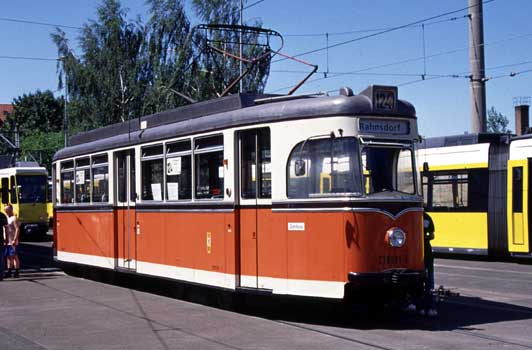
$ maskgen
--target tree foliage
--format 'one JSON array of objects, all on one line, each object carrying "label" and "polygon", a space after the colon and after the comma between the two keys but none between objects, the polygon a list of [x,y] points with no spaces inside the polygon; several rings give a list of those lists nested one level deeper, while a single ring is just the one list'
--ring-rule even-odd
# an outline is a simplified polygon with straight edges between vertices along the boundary
[{"label": "tree foliage", "polygon": [[[58,64],[59,88],[66,82],[68,90],[68,111],[71,133],[89,129],[188,104],[192,100],[201,100],[217,97],[230,80],[238,76],[238,61],[221,56],[215,57],[206,53],[196,44],[205,42],[203,34],[191,31],[191,24],[181,0],[147,0],[148,10],[148,19],[145,23],[139,18],[131,21],[127,15],[127,9],[123,8],[119,0],[102,0],[97,9],[97,18],[84,25],[79,38],[81,54],[74,54],[66,34],[59,29],[51,35],[61,59]],[[211,23],[221,23],[236,24],[238,20],[237,0],[207,0],[193,2],[193,7],[201,20]],[[262,91],[268,74],[269,64],[256,65],[251,75],[244,81],[246,90]],[[247,56],[257,55],[258,47],[248,46]],[[229,35],[222,39],[234,43],[236,37]],[[249,34],[245,39],[253,41],[259,39]]]},{"label": "tree foliage", "polygon": [[507,128],[509,121],[507,117],[501,113],[496,110],[493,105],[488,111],[487,122],[487,131],[493,133],[510,133],[511,131]]},{"label": "tree foliage", "polygon": [[[63,135],[62,130],[64,106],[64,102],[62,98],[56,98],[50,90],[21,95],[13,100],[14,111],[7,115],[2,131],[14,144],[15,140],[15,135],[18,130],[20,138],[20,154],[22,158],[26,158],[30,160],[34,158],[42,165],[50,169],[52,156],[55,152],[63,146]],[[6,144],[2,143],[1,150],[3,154],[9,154],[14,151]]]}]

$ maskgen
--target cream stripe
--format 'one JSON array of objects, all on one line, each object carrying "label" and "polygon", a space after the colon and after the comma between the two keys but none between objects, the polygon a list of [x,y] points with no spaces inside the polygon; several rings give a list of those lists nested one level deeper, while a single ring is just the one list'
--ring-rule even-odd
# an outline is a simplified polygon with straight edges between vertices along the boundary
[{"label": "cream stripe", "polygon": [[[233,274],[165,265],[139,261],[136,260],[137,272],[144,274],[191,282],[235,290],[236,284],[236,276]],[[271,289],[273,294],[286,295],[294,295],[314,297],[333,298],[343,298],[344,290],[344,282],[276,278],[268,277],[258,277],[258,288]],[[57,256],[58,260],[107,268],[114,268],[115,260],[111,258],[107,258],[96,256],[58,251]],[[255,287],[257,283],[257,278],[254,276],[241,276],[241,286]]]}]

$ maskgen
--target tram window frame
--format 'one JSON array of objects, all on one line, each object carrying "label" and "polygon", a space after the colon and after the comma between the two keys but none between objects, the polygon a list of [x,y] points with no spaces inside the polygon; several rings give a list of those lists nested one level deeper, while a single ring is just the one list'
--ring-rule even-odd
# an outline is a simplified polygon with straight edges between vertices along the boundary
[{"label": "tram window frame", "polygon": [[52,183],[50,196],[52,197],[48,200],[51,201],[53,206],[55,206],[57,201],[56,194],[56,178],[57,176],[56,165],[55,163],[51,165],[53,166],[52,167],[51,181]]},{"label": "tram window frame", "polygon": [[[377,145],[362,146],[360,152],[361,170],[362,168],[364,186],[363,191],[366,196],[370,196],[376,194],[390,191],[408,195],[414,195],[418,194],[415,163],[415,151],[410,145],[394,146],[383,145],[375,144]],[[408,153],[407,160],[403,165],[407,165],[409,167],[400,167],[403,153]],[[368,151],[371,157],[368,165]],[[407,169],[407,171],[401,171],[401,169]]]},{"label": "tram window frame", "polygon": [[[487,168],[478,168],[474,169],[438,170],[435,171],[422,172],[421,176],[422,180],[422,189],[425,205],[428,211],[439,212],[488,212],[488,204],[489,174]],[[452,205],[435,205],[435,198],[434,185],[439,186],[449,185]],[[458,193],[458,187],[462,187],[460,193]],[[459,202],[465,203],[465,205],[458,205]],[[459,198],[459,194],[466,199]],[[440,179],[436,177],[449,177]]]},{"label": "tram window frame", "polygon": [[[194,161],[193,168],[194,166],[194,199],[202,201],[217,201],[224,200],[225,196],[225,178],[224,155],[224,134],[215,134],[213,135],[207,135],[195,138],[193,155]],[[202,179],[202,175],[207,175],[208,183],[208,189],[209,193],[201,194],[199,192],[200,186],[206,182]],[[213,157],[212,159],[206,158],[209,165],[207,174],[201,171],[200,167],[205,157]],[[211,181],[211,175],[215,175],[214,178],[217,178],[218,186],[218,193],[214,193],[215,188],[211,189],[211,184],[217,181]],[[218,162],[214,163],[216,166],[212,168],[210,163],[214,157],[218,157]]]},{"label": "tram window frame", "polygon": [[[109,158],[108,154],[104,153],[105,154],[100,154],[91,156],[91,171],[90,175],[91,195],[91,203],[109,203]],[[98,175],[103,175],[99,173],[95,174],[95,170],[99,171],[105,168],[104,178],[98,180],[98,188],[101,181],[106,181],[106,191],[99,191],[96,195],[95,187],[95,175]],[[94,199],[98,196],[98,200]]]},{"label": "tram window frame", "polygon": [[[91,204],[92,188],[92,181],[91,160],[90,156],[75,158],[74,186],[75,190],[74,203],[85,204]],[[78,178],[82,172],[84,178],[81,180]],[[83,181],[83,185],[77,182],[79,181]],[[78,193],[79,188],[82,190]]]},{"label": "tram window frame", "polygon": [[19,200],[17,192],[16,178],[15,175],[11,175],[10,178],[10,202],[11,204],[15,204],[19,203]]},{"label": "tram window frame", "polygon": [[[69,205],[74,204],[75,194],[74,181],[75,183],[75,172],[74,161],[73,159],[67,160],[60,162],[60,203],[62,204]],[[65,181],[63,175],[68,173],[72,174],[69,180],[70,184],[70,201],[68,202],[65,201],[64,190]]]},{"label": "tram window frame", "polygon": [[2,204],[8,204],[9,202],[9,179],[8,177],[5,177],[1,178],[1,198]]},{"label": "tram window frame", "polygon": [[512,168],[512,213],[522,213],[523,211],[523,170],[523,166],[517,166]]},{"label": "tram window frame", "polygon": [[[161,143],[157,144],[152,144],[141,147],[141,201],[149,201],[160,202],[164,201],[165,195],[165,145]],[[160,161],[160,192],[160,199],[154,199],[153,193],[154,189],[153,185],[158,184],[152,181],[155,175],[152,164],[156,164]],[[145,187],[148,174],[150,177],[150,187]],[[160,148],[160,151],[152,152],[156,150]],[[149,171],[146,166],[150,166]]]},{"label": "tram window frame", "polygon": [[[192,194],[193,164],[192,143],[190,139],[183,139],[181,140],[167,142],[165,146],[164,175],[164,185],[165,187],[164,200],[169,202],[180,201],[192,201]],[[176,160],[179,159],[179,162],[174,162],[173,166],[179,165],[179,174],[168,174],[169,170],[175,173],[175,169],[169,168],[169,160]],[[178,191],[174,194],[174,189],[170,190],[167,185],[175,183],[177,187],[175,190]],[[169,176],[174,180],[175,176],[177,181],[173,181],[169,181]],[[177,198],[169,198],[172,193],[172,197],[177,194]],[[187,168],[184,172],[184,167]],[[180,185],[185,182],[185,185]]]},{"label": "tram window frame", "polygon": [[[359,197],[363,195],[363,181],[360,154],[360,145],[357,138],[353,137],[332,138],[330,137],[323,137],[319,138],[309,138],[296,144],[292,149],[287,160],[286,167],[286,196],[291,199],[314,198],[332,198],[346,195]],[[329,142],[336,142],[339,140],[348,141],[347,145],[341,145],[345,154],[339,155],[333,155],[333,167],[330,166],[331,160],[327,164],[324,160],[331,157],[320,157],[316,150],[310,151],[311,146],[318,147],[320,142],[327,146]],[[344,187],[336,187],[337,189],[346,188],[345,181],[352,177],[351,189],[340,191],[333,191],[333,182],[344,181]],[[305,171],[299,175],[296,169],[296,164],[301,160]],[[354,148],[348,151],[345,148],[350,145]],[[336,179],[332,178],[332,174],[339,177]],[[347,177],[341,175],[341,173],[347,173]],[[348,170],[343,171],[347,166]]]},{"label": "tram window frame", "polygon": [[240,146],[240,195],[242,199],[271,199],[271,184],[272,180],[271,173],[271,133],[270,128],[265,128],[245,130],[241,131],[239,137],[241,145]]}]

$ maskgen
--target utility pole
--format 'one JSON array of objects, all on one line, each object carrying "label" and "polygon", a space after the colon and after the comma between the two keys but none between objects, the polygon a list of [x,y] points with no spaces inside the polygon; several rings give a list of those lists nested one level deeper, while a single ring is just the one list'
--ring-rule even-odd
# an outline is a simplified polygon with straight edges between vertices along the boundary
[{"label": "utility pole", "polygon": [[68,80],[66,68],[66,56],[62,56],[57,59],[62,62],[65,81],[64,82],[64,118],[63,122],[64,142],[64,147],[68,147],[68,121],[67,110],[68,88]]},{"label": "utility pole", "polygon": [[[242,32],[243,28],[243,0],[240,0],[240,25],[241,27],[239,31],[239,55],[242,59],[243,52],[242,44],[243,36]],[[243,73],[243,63],[241,59],[239,61],[239,71],[241,77]],[[243,91],[243,79],[240,79],[239,84],[239,92],[242,93]]]},{"label": "utility pole", "polygon": [[484,46],[483,25],[483,5],[482,0],[468,0],[470,29],[469,28],[470,54],[471,86],[471,128],[473,133],[486,132],[486,103],[485,80]]}]

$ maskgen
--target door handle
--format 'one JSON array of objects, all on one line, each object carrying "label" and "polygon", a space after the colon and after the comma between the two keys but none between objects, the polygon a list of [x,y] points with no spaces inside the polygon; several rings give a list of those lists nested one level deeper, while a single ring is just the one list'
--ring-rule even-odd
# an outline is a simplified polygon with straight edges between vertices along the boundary
[{"label": "door handle", "polygon": [[252,239],[256,239],[256,232],[253,232],[252,235]]}]

